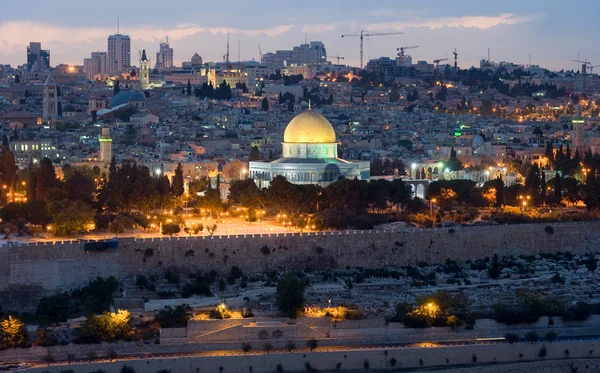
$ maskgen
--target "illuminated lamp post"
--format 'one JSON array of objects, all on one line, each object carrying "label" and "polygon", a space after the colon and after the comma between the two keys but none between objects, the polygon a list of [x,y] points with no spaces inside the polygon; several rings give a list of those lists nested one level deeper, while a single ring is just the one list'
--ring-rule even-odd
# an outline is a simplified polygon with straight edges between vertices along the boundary
[{"label": "illuminated lamp post", "polygon": [[432,200],[431,198],[429,202],[430,212],[430,217],[434,216],[433,215],[433,204],[436,203],[436,199],[434,197]]}]

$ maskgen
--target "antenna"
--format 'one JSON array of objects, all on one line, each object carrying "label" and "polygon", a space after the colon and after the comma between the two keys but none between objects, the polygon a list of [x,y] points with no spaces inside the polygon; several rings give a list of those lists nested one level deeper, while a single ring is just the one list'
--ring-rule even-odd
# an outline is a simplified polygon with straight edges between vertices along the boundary
[{"label": "antenna", "polygon": [[305,38],[305,44],[309,44],[307,43],[307,39],[306,30],[305,32],[305,36],[304,34]]},{"label": "antenna", "polygon": [[238,38],[238,63],[241,62],[240,53],[240,41]]},{"label": "antenna", "polygon": [[531,70],[531,54],[529,54],[529,67]]},{"label": "antenna", "polygon": [[119,34],[120,30],[120,22],[119,15],[117,15],[117,34]]},{"label": "antenna", "polygon": [[492,62],[491,61],[490,56],[490,48],[488,48],[488,63]]}]

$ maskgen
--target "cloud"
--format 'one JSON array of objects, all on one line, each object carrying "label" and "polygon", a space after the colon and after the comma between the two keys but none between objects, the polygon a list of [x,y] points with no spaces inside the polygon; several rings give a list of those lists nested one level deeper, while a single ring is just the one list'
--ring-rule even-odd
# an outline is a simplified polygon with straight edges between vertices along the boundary
[{"label": "cloud", "polygon": [[428,18],[422,17],[415,17],[399,22],[368,23],[363,26],[372,31],[396,30],[397,31],[403,30],[408,28],[425,27],[432,29],[438,29],[446,27],[453,27],[476,28],[485,30],[500,25],[513,25],[535,21],[540,19],[541,15],[531,15],[519,16],[509,13],[505,13],[497,16],[473,16],[451,17]]},{"label": "cloud", "polygon": [[[39,41],[43,43],[61,42],[74,45],[84,43],[95,43],[100,39],[105,40],[109,35],[114,33],[115,29],[86,27],[68,27],[45,23],[24,21],[26,22],[9,22],[0,24],[0,34],[5,42],[0,45],[0,51],[6,52],[14,46],[22,48],[31,41]],[[214,35],[221,33],[228,33],[249,36],[265,35],[269,37],[274,37],[289,31],[294,25],[277,25],[269,28],[257,29],[243,29],[219,27],[205,27],[195,24],[182,24],[172,28],[157,28],[151,25],[142,25],[128,28],[127,33],[133,40],[144,41],[156,41],[168,36],[173,41],[180,40],[204,32],[209,32]]]}]

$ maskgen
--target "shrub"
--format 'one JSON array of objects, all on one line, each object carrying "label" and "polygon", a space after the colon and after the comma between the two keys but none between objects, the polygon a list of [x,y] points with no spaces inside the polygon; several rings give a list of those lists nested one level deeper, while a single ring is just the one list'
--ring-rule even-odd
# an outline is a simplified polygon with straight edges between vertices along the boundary
[{"label": "shrub", "polygon": [[540,358],[544,358],[547,354],[547,350],[545,346],[543,345],[540,350],[538,354],[538,355]]},{"label": "shrub", "polygon": [[287,350],[291,353],[295,348],[296,350],[296,345],[292,341],[288,341],[285,345],[285,349]]},{"label": "shrub", "polygon": [[158,311],[154,314],[156,320],[162,328],[182,328],[187,326],[187,321],[191,318],[192,314],[191,308],[188,305],[184,304],[173,307],[168,306]]},{"label": "shrub", "polygon": [[277,363],[276,368],[277,373],[282,373],[284,370],[282,364],[278,364]]},{"label": "shrub", "polygon": [[252,346],[247,342],[243,342],[241,346],[242,351],[246,354],[252,349]]},{"label": "shrub", "polygon": [[367,370],[370,368],[370,364],[368,360],[366,358],[363,363],[363,367],[366,371]]},{"label": "shrub", "polygon": [[472,355],[472,361],[473,363],[477,363],[478,359],[476,354],[474,352]]},{"label": "shrub", "polygon": [[266,256],[269,255],[270,255],[271,251],[269,247],[265,245],[261,248],[261,250],[262,254]]},{"label": "shrub", "polygon": [[553,234],[554,232],[554,228],[551,226],[545,226],[545,228],[544,229],[547,234]]},{"label": "shrub", "polygon": [[135,369],[126,365],[124,365],[121,370],[121,373],[136,373]]},{"label": "shrub", "polygon": [[556,332],[552,331],[551,331],[546,334],[545,339],[550,342],[554,342],[553,341],[557,336]]},{"label": "shrub", "polygon": [[47,364],[49,366],[50,364],[55,362],[56,360],[52,354],[50,353],[49,353],[42,357],[43,362]]}]

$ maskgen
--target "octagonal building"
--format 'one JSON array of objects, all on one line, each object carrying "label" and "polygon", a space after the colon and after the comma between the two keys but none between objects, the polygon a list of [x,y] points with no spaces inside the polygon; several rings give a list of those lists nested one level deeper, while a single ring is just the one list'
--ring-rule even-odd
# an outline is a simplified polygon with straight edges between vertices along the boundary
[{"label": "octagonal building", "polygon": [[357,178],[361,180],[367,180],[370,176],[370,165],[369,161],[351,162],[338,158],[336,135],[331,123],[323,116],[313,111],[309,110],[301,113],[291,120],[284,131],[284,140],[282,144],[283,158],[271,161],[249,161],[249,177],[255,181],[259,188],[265,188],[269,186],[272,179],[280,174],[293,184],[314,184],[322,186],[326,186],[342,177],[350,179]]}]

